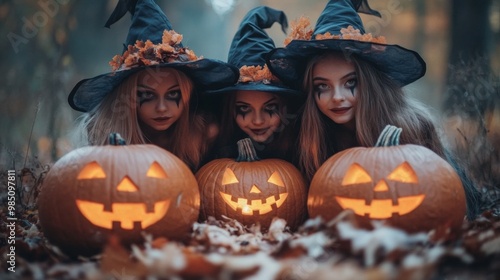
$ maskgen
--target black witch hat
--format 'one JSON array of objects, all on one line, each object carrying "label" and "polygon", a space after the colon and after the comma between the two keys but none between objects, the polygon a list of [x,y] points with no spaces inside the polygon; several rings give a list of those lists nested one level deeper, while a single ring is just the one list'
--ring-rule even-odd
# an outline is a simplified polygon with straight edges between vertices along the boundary
[{"label": "black witch hat", "polygon": [[306,65],[312,56],[328,51],[342,51],[346,56],[355,55],[372,63],[381,71],[403,86],[415,81],[424,75],[426,70],[426,64],[419,54],[411,50],[406,49],[398,45],[385,44],[385,37],[372,37],[370,33],[365,33],[361,19],[358,12],[362,12],[374,15],[381,16],[378,12],[371,10],[365,0],[330,0],[317,21],[314,31],[309,33],[305,31],[296,34],[308,34],[309,38],[295,38],[284,48],[276,48],[267,55],[267,64],[272,73],[285,82],[298,87],[302,81]]},{"label": "black witch hat", "polygon": [[169,67],[183,72],[192,79],[195,85],[202,90],[212,90],[234,84],[238,78],[238,69],[230,64],[217,60],[212,59],[198,58],[193,51],[181,45],[182,36],[174,31],[170,22],[158,5],[152,0],[120,0],[114,11],[106,23],[106,28],[117,21],[129,11],[132,15],[132,21],[126,41],[123,55],[116,55],[110,63],[113,68],[112,72],[100,75],[93,78],[81,80],[72,90],[68,98],[70,106],[77,111],[88,112],[100,103],[103,98],[112,91],[125,79],[132,74],[149,67]]},{"label": "black witch hat", "polygon": [[270,51],[276,47],[273,41],[263,29],[269,28],[276,22],[280,23],[284,33],[288,25],[286,16],[283,11],[276,10],[266,6],[259,6],[249,11],[241,22],[231,44],[228,56],[228,63],[239,68],[240,72],[239,80],[236,84],[225,87],[221,89],[207,92],[209,95],[214,94],[232,92],[239,90],[246,90],[270,92],[280,94],[286,94],[290,96],[298,96],[303,94],[287,86],[286,86],[274,76],[269,70],[266,65],[265,55]]}]

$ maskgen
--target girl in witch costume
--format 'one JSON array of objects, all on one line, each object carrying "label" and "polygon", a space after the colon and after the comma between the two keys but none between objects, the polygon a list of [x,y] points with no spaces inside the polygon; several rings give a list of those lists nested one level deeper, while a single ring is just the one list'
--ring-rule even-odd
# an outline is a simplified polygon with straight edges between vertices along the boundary
[{"label": "girl in witch costume", "polygon": [[110,132],[120,133],[128,144],[139,144],[150,143],[160,146],[173,153],[181,159],[194,171],[199,167],[218,131],[214,122],[210,123],[205,114],[197,110],[196,90],[215,89],[235,83],[238,78],[238,69],[226,63],[211,59],[198,58],[191,50],[182,46],[182,36],[174,31],[166,16],[153,0],[120,1],[106,25],[108,27],[122,17],[128,10],[133,16],[126,43],[124,54],[115,56],[110,63],[113,72],[80,81],[69,95],[69,103],[72,108],[85,113],[82,117],[80,125],[90,145],[104,145]]},{"label": "girl in witch costume", "polygon": [[365,32],[358,12],[381,16],[375,11],[371,10],[365,0],[330,0],[318,19],[314,31],[308,29],[308,20],[301,18],[292,31],[291,37],[285,41],[286,47],[275,49],[269,54],[267,63],[271,71],[284,82],[300,87],[308,94],[303,109],[299,135],[299,166],[307,179],[311,180],[316,171],[326,159],[335,153],[352,147],[361,146],[372,147],[385,126],[389,124],[402,128],[400,143],[423,145],[449,161],[461,176],[468,199],[468,216],[472,219],[477,213],[477,191],[463,170],[454,160],[441,141],[437,129],[426,107],[405,94],[402,87],[422,77],[425,73],[426,67],[425,63],[418,53],[399,46],[386,44],[384,37],[375,37]]},{"label": "girl in witch costume", "polygon": [[271,27],[275,21],[280,23],[284,32],[288,25],[286,17],[283,12],[264,6],[260,6],[249,11],[242,21],[233,39],[228,56],[228,63],[240,68],[240,77],[236,84],[218,90],[206,92],[206,96],[210,98],[223,98],[220,120],[221,121],[220,132],[215,153],[215,158],[236,158],[238,154],[236,142],[244,138],[251,138],[259,158],[279,158],[291,161],[293,144],[295,138],[294,131],[295,116],[294,109],[305,95],[284,85],[270,73],[265,63],[265,54],[275,47],[274,42],[263,29]]}]

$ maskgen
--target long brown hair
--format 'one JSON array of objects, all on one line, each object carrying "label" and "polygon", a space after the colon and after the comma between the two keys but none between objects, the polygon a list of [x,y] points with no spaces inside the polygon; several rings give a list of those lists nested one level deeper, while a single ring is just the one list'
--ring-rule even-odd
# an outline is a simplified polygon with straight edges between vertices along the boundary
[{"label": "long brown hair", "polygon": [[[92,145],[106,145],[109,133],[118,131],[128,144],[157,144],[152,142],[144,133],[139,122],[137,114],[137,84],[141,71],[133,74],[126,79],[114,90],[104,98],[102,102],[91,111],[84,116],[81,125],[87,134],[88,143]],[[172,69],[172,73],[179,84],[181,95],[181,99],[184,109],[179,118],[165,133],[165,144],[161,146],[174,154],[184,161],[193,170],[197,169],[208,149],[208,144],[205,138],[207,123],[203,116],[194,112],[194,110],[190,110],[191,99],[194,89],[192,81],[183,72]]]},{"label": "long brown hair", "polygon": [[355,111],[355,131],[350,131],[335,124],[321,113],[317,107],[313,94],[312,71],[316,63],[328,55],[344,55],[340,52],[327,52],[316,56],[309,61],[305,73],[303,84],[304,90],[307,94],[307,99],[303,109],[301,125],[299,135],[299,167],[309,181],[316,171],[326,159],[334,153],[353,146],[362,146],[369,147],[374,145],[384,127],[389,124],[402,128],[402,132],[400,140],[400,144],[416,144],[425,146],[444,158],[444,148],[437,132],[436,127],[426,107],[417,101],[407,96],[400,86],[370,63],[353,55],[345,58],[353,61],[357,75],[358,81],[357,97],[358,101]]}]

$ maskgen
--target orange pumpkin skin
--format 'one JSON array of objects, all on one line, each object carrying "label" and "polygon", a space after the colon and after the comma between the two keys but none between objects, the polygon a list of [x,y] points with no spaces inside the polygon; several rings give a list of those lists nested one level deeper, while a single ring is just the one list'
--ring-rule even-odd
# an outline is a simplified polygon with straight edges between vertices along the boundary
[{"label": "orange pumpkin skin", "polygon": [[70,256],[82,255],[87,256],[98,253],[110,235],[116,235],[125,244],[142,243],[144,239],[142,232],[171,239],[182,240],[188,237],[192,226],[199,216],[199,192],[197,183],[193,173],[181,160],[169,152],[154,145],[130,145],[128,146],[96,146],[80,148],[65,155],[55,163],[44,180],[38,200],[39,218],[43,232],[48,240]]},{"label": "orange pumpkin skin", "polygon": [[233,159],[224,158],[214,160],[205,165],[195,174],[200,187],[201,199],[200,222],[204,221],[210,216],[221,219],[223,215],[237,220],[243,224],[248,226],[259,223],[264,230],[268,228],[273,218],[278,217],[286,220],[288,225],[292,230],[297,228],[305,219],[307,211],[306,206],[307,192],[306,184],[300,172],[289,162],[278,159],[267,159],[249,162],[245,161],[237,162]]},{"label": "orange pumpkin skin", "polygon": [[460,228],[464,219],[466,208],[465,195],[460,178],[451,165],[432,151],[422,146],[408,144],[385,147],[357,147],[342,151],[332,156],[318,169],[311,182],[308,197],[308,211],[311,218],[320,216],[328,221],[345,209],[352,209],[362,225],[370,227],[370,220],[385,220],[391,225],[412,232],[426,231],[442,227],[450,227],[455,230]]}]

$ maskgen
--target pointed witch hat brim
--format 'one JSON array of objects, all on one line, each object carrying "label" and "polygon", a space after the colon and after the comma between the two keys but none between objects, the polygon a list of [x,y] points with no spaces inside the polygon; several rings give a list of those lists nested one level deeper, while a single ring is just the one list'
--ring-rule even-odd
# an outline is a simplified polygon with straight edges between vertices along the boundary
[{"label": "pointed witch hat brim", "polygon": [[[68,101],[70,106],[77,111],[86,112],[90,111],[94,108],[110,93],[129,76],[141,70],[148,68],[158,68],[169,67],[183,72],[191,79],[196,87],[201,90],[213,90],[236,83],[240,74],[237,68],[225,62],[213,59],[199,58],[190,50],[181,45],[182,35],[175,33],[167,17],[156,3],[152,0],[120,0],[115,10],[106,24],[107,28],[130,11],[132,15],[132,21],[126,41],[123,56],[116,56],[110,64],[114,64],[114,71],[78,82],[69,94]],[[152,53],[158,54],[155,56],[149,55]]]},{"label": "pointed witch hat brim", "polygon": [[[358,13],[357,8],[363,9],[363,12],[375,15],[379,12],[371,10],[365,0],[343,0],[330,0],[318,20],[311,38],[307,40],[293,40],[283,48],[277,48],[268,53],[266,58],[268,66],[272,73],[283,81],[297,88],[301,87],[306,67],[311,57],[327,52],[334,51],[342,52],[346,57],[353,55],[372,63],[380,70],[402,86],[409,84],[424,76],[426,69],[425,62],[418,53],[400,46],[383,43],[371,36],[365,36],[364,28]],[[348,40],[342,37],[342,32],[351,32],[359,30],[359,36],[345,36]],[[321,40],[321,36],[326,34]]]},{"label": "pointed witch hat brim", "polygon": [[270,73],[266,65],[266,54],[270,51],[275,48],[274,42],[263,29],[270,28],[274,23],[278,23],[282,26],[282,31],[285,32],[288,25],[287,19],[284,12],[265,6],[259,6],[249,11],[242,20],[232,41],[228,55],[228,63],[237,67],[240,69],[240,77],[237,83],[220,89],[206,92],[209,95],[233,92],[240,90],[249,91],[264,91],[293,97],[305,95],[303,93],[285,85]]}]

